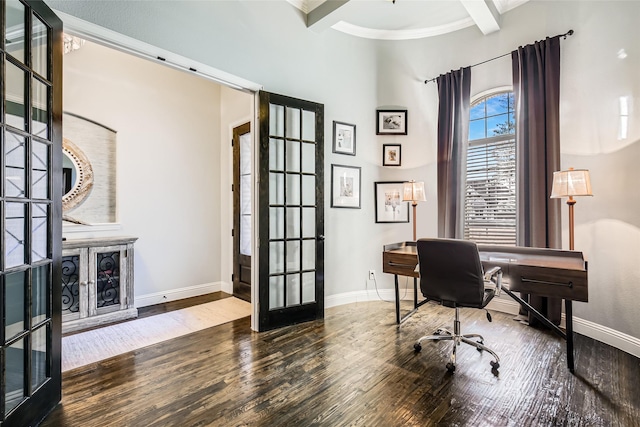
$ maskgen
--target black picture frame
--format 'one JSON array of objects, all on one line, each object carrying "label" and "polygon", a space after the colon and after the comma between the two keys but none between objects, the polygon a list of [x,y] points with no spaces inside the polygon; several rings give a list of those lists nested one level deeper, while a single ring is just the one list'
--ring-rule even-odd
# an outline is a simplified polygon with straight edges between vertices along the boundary
[{"label": "black picture frame", "polygon": [[374,183],[375,219],[375,223],[409,223],[409,202],[403,200],[404,181],[379,181]]},{"label": "black picture frame", "polygon": [[331,167],[331,208],[346,208],[361,209],[361,167],[332,164]]},{"label": "black picture frame", "polygon": [[401,166],[401,144],[383,144],[383,160],[382,162],[383,166]]},{"label": "black picture frame", "polygon": [[356,125],[338,121],[333,121],[333,139],[332,152],[335,153],[356,156]]},{"label": "black picture frame", "polygon": [[376,127],[377,125],[376,134],[379,135],[407,135],[407,131],[408,119],[407,121],[408,111],[400,109],[395,110],[391,109],[377,109]]}]

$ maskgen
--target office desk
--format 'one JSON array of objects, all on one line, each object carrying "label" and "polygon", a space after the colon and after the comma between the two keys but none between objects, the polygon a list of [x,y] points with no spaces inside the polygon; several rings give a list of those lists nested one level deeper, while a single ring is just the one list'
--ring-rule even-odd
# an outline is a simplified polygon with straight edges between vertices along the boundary
[{"label": "office desk", "polygon": [[[503,273],[503,290],[526,310],[564,339],[567,344],[567,362],[569,370],[574,373],[572,300],[588,302],[588,287],[587,264],[581,252],[550,249],[487,245],[478,245],[482,265],[485,270],[495,266],[500,266]],[[396,322],[399,324],[408,318],[416,309],[428,300],[418,302],[417,289],[417,279],[419,275],[415,270],[418,263],[416,242],[401,242],[383,246],[383,272],[393,274],[395,278],[396,312]],[[565,302],[566,333],[525,301],[513,292],[520,292],[538,295],[545,297],[563,298]],[[414,278],[414,309],[405,316],[400,317],[398,274]]]}]

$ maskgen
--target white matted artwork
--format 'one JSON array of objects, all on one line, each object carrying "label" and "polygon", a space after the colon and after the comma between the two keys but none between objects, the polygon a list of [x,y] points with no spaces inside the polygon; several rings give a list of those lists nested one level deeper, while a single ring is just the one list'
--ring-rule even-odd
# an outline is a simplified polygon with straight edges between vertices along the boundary
[{"label": "white matted artwork", "polygon": [[333,152],[341,154],[354,155],[356,154],[356,125],[335,121],[333,123]]},{"label": "white matted artwork", "polygon": [[361,183],[360,176],[361,168],[359,167],[340,165],[331,165],[331,208],[354,208],[361,209],[360,196]]},{"label": "white matted artwork", "polygon": [[374,182],[375,200],[375,223],[398,223],[409,222],[409,202],[403,201],[403,195],[404,181]]},{"label": "white matted artwork", "polygon": [[[83,194],[83,198],[77,203],[67,203],[63,215],[67,221],[92,224],[101,223],[112,223],[117,221],[116,214],[116,131],[94,121],[65,111],[63,115],[65,148],[63,159],[63,177],[70,193],[82,183],[76,181],[80,176],[74,169],[77,164],[82,164],[85,170],[91,170],[93,182],[90,188]],[[71,154],[75,152],[82,154],[76,158]],[[82,161],[78,162],[79,157]]]},{"label": "white matted artwork", "polygon": [[379,109],[377,112],[377,129],[376,134],[381,135],[389,134],[396,135],[407,135],[407,110],[385,110]]}]

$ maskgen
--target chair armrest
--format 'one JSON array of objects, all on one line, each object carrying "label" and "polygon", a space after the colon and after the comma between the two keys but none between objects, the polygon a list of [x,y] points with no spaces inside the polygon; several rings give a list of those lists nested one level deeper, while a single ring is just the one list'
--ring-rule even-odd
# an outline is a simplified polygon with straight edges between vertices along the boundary
[{"label": "chair armrest", "polygon": [[484,280],[486,284],[488,282],[496,286],[496,291],[495,296],[499,296],[501,292],[502,282],[502,274],[501,267],[495,266],[488,270],[484,274]]}]

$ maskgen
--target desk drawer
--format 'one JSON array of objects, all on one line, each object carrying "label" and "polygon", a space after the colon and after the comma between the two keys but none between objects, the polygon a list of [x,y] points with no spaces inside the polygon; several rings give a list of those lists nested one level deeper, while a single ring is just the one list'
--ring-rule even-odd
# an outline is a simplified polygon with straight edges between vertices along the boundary
[{"label": "desk drawer", "polygon": [[393,274],[412,277],[419,277],[419,273],[414,271],[417,264],[417,256],[414,254],[408,254],[388,252],[383,252],[383,272]]},{"label": "desk drawer", "polygon": [[588,302],[587,274],[586,270],[573,270],[550,268],[542,268],[531,266],[515,266],[511,265],[509,273],[510,279],[510,290],[515,291],[549,297],[554,297],[577,301]]}]

